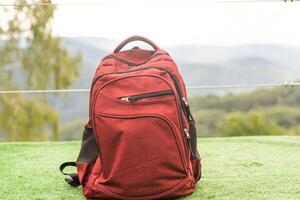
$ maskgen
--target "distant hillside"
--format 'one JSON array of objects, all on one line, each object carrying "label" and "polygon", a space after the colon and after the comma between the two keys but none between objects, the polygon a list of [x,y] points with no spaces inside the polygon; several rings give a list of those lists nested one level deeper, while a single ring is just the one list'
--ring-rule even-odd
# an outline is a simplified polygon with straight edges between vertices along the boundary
[{"label": "distant hillside", "polygon": [[[261,44],[259,45],[227,46],[212,46],[186,45],[170,48],[169,51],[178,64],[188,86],[189,85],[208,85],[231,84],[264,83],[273,83],[282,82],[288,80],[292,80],[299,79],[300,75],[300,48],[281,45],[265,45]],[[224,93],[225,90],[191,90],[190,94],[217,93]],[[239,89],[240,92],[249,90]],[[225,92],[233,91],[237,90],[226,90]]]},{"label": "distant hillside", "polygon": [[[224,132],[220,128],[225,119],[234,114],[246,116],[253,111],[260,113],[265,118],[261,120],[275,124],[283,130],[285,134],[300,135],[300,88],[285,88],[283,87],[279,88],[258,90],[250,93],[234,94],[228,94],[223,96],[211,95],[190,97],[190,103],[195,120],[197,125],[197,129],[201,137],[206,136],[224,136]],[[261,121],[257,121],[256,124],[265,123]],[[266,135],[275,133],[271,132],[265,133]],[[238,126],[237,123],[233,126]]]}]

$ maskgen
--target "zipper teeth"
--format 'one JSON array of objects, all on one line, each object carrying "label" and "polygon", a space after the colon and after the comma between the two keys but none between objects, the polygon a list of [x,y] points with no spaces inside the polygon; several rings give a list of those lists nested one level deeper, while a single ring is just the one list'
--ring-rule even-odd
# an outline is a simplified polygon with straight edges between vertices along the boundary
[{"label": "zipper teeth", "polygon": [[130,62],[118,57],[115,55],[109,55],[103,58],[102,61],[106,60],[107,59],[115,59],[124,63],[130,66],[136,66],[144,64],[148,62],[153,59],[153,58],[161,55],[166,55],[163,53],[156,53],[154,54],[150,57],[150,58],[145,61],[140,63],[136,63]]},{"label": "zipper teeth", "polygon": [[164,90],[162,91],[152,92],[140,94],[135,95],[131,95],[122,97],[118,97],[121,99],[125,98],[129,100],[130,101],[134,101],[145,98],[157,97],[162,96],[171,95],[175,93],[171,90]]}]

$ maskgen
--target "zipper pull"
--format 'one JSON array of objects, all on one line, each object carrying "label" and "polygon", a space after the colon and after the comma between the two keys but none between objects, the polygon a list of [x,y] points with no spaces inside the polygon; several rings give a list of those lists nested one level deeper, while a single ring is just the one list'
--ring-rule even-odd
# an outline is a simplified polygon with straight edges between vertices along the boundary
[{"label": "zipper pull", "polygon": [[184,98],[186,97],[182,97],[182,99],[184,103],[186,106],[187,107],[189,107],[189,105],[186,99]]},{"label": "zipper pull", "polygon": [[186,136],[187,139],[189,140],[191,138],[187,128],[184,128],[184,132]]},{"label": "zipper pull", "polygon": [[186,97],[182,97],[182,99],[187,109],[188,116],[189,120],[193,121],[194,123],[194,120],[191,113],[188,101],[184,98]]},{"label": "zipper pull", "polygon": [[129,98],[130,97],[122,97],[121,99],[122,101],[131,102]]},{"label": "zipper pull", "polygon": [[122,101],[131,102],[135,102],[137,99],[133,96],[129,96],[125,97],[122,97],[121,99]]}]

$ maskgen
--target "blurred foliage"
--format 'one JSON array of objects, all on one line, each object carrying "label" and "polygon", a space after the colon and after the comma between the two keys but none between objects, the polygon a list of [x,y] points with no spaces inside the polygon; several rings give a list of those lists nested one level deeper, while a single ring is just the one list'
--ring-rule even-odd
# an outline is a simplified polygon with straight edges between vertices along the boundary
[{"label": "blurred foliage", "polygon": [[74,140],[79,140],[83,137],[82,136],[86,122],[86,119],[79,119],[70,122],[63,126],[61,130],[60,131],[60,140],[67,140],[65,141]]},{"label": "blurred foliage", "polygon": [[234,111],[247,111],[251,109],[261,107],[283,106],[296,107],[300,105],[300,96],[299,89],[295,88],[286,88],[282,87],[282,88],[258,90],[250,93],[239,94],[237,95],[232,94],[228,94],[224,96],[219,96],[211,95],[194,97],[190,99],[191,104],[193,105],[194,109],[211,109],[211,108],[223,110],[227,112]]},{"label": "blurred foliage", "polygon": [[198,136],[222,136],[245,135],[274,135],[279,134],[300,135],[300,92],[299,88],[275,88],[273,89],[265,89],[243,94],[229,94],[222,96],[213,95],[201,96],[197,96],[190,98],[190,102],[194,117],[197,123]]},{"label": "blurred foliage", "polygon": [[219,127],[220,135],[227,136],[238,136],[243,135],[241,136],[258,135],[268,135],[283,134],[284,132],[278,126],[275,122],[268,120],[264,117],[262,113],[255,111],[251,111],[251,112],[244,114],[245,113],[234,112],[227,115],[225,117],[222,121]]},{"label": "blurred foliage", "polygon": [[[10,141],[14,140],[18,140],[22,141],[27,140],[44,140],[49,139],[58,140],[58,124],[57,120],[58,118],[57,113],[53,111],[51,107],[44,101],[32,98],[25,98],[19,95],[10,95],[6,98],[0,98],[0,104],[1,127],[6,133],[6,140]],[[50,127],[53,134],[50,136],[46,135],[44,129]]]},{"label": "blurred foliage", "polygon": [[[37,89],[56,89],[65,88],[71,85],[79,74],[79,66],[81,62],[81,56],[78,52],[76,55],[69,55],[68,51],[62,47],[61,40],[52,34],[51,24],[56,6],[28,6],[26,1],[16,1],[16,3],[25,4],[24,6],[19,6],[7,8],[1,8],[0,12],[5,12],[9,18],[6,24],[1,23],[0,28],[0,70],[1,74],[0,85],[0,90]],[[50,107],[46,95],[36,95],[35,98],[20,94],[0,95],[0,133],[6,135],[1,137],[10,140],[34,140],[59,139],[58,133],[59,121],[57,112]],[[43,1],[36,1],[36,3],[51,3],[51,0],[45,0]]]},{"label": "blurred foliage", "polygon": [[211,108],[212,109],[206,109],[196,110],[193,106],[192,112],[193,110],[193,116],[196,122],[197,129],[198,135],[200,135],[202,137],[206,137],[217,136],[218,124],[223,118],[225,116],[226,112],[223,111],[223,110]]}]

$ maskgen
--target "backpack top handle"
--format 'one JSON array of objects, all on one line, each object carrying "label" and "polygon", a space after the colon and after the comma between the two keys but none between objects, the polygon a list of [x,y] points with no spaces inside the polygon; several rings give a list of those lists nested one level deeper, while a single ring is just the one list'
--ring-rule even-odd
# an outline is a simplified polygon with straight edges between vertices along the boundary
[{"label": "backpack top handle", "polygon": [[135,41],[141,41],[146,43],[150,45],[154,50],[158,50],[158,46],[155,43],[148,39],[142,36],[137,35],[133,35],[135,36],[132,36],[126,39],[122,42],[115,48],[114,53],[116,53],[120,52],[121,49],[129,43]]}]

